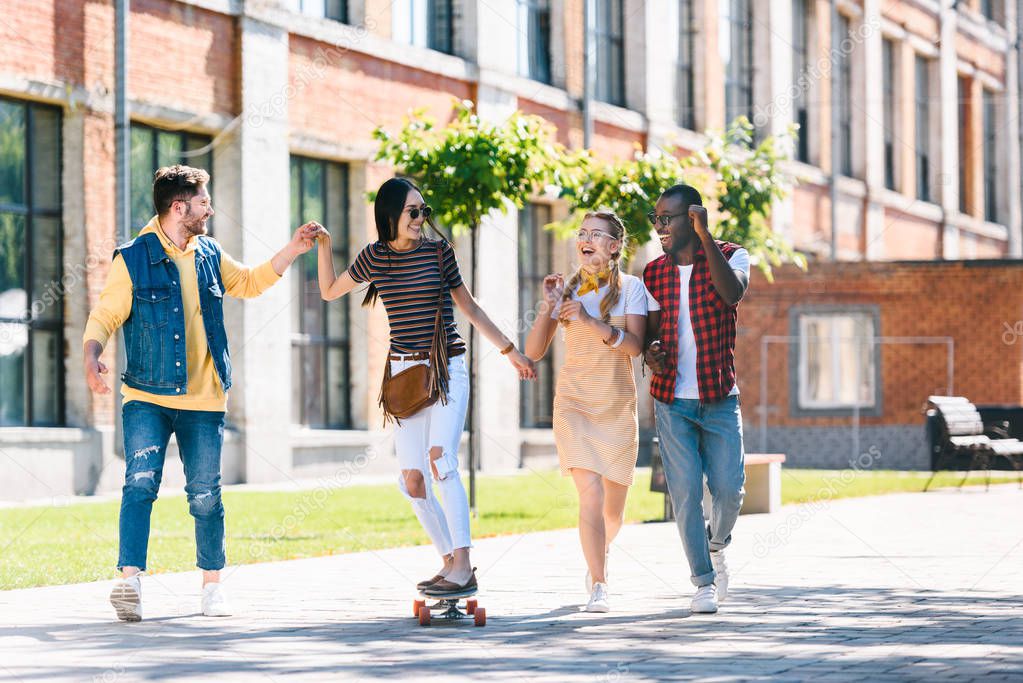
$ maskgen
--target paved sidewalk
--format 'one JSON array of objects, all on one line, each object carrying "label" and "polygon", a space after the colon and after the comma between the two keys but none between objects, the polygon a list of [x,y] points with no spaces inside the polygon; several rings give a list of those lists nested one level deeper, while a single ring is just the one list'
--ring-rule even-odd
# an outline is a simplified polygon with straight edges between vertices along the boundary
[{"label": "paved sidewalk", "polygon": [[419,627],[411,612],[412,584],[435,570],[435,555],[424,547],[230,568],[227,583],[239,616],[214,620],[198,616],[198,573],[153,576],[144,583],[146,620],[138,624],[117,623],[107,602],[108,582],[0,593],[0,680],[231,680],[454,679],[581,681],[710,680],[1023,680],[1023,492],[1014,485],[991,489],[894,495],[784,508],[780,514],[741,516],[728,560],[733,569],[732,595],[718,615],[689,615],[688,598],[692,591],[673,524],[627,525],[613,548],[609,573],[613,612],[603,615],[580,613],[584,569],[574,530],[481,540],[474,551],[489,624]]}]

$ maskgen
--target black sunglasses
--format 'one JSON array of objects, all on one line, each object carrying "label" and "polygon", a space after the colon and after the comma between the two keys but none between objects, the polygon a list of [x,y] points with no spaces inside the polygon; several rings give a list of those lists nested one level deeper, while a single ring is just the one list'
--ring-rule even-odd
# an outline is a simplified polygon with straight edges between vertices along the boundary
[{"label": "black sunglasses", "polygon": [[657,215],[653,212],[649,212],[646,217],[650,223],[656,227],[658,221],[662,227],[667,227],[673,219],[681,216],[688,215],[683,213],[671,215],[665,214],[661,215]]},{"label": "black sunglasses", "polygon": [[421,212],[424,218],[429,219],[433,213],[433,209],[429,206],[424,206],[423,208],[413,207],[408,210],[410,218],[413,220],[417,219]]}]

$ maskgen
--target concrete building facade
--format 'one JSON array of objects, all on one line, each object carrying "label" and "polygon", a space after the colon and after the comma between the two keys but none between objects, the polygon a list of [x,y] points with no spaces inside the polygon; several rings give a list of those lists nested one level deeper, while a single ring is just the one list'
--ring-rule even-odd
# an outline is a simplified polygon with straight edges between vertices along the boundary
[{"label": "concrete building facade", "polygon": [[[421,107],[445,121],[455,98],[475,101],[481,116],[498,119],[517,109],[546,118],[569,147],[583,146],[586,24],[593,50],[592,149],[603,158],[619,158],[670,143],[691,151],[738,114],[749,116],[761,133],[778,133],[799,122],[802,132],[791,167],[802,183],[773,211],[773,228],[817,261],[997,258],[1021,255],[1017,5],[1003,1],[865,0],[534,0],[139,0],[131,3],[127,79],[131,115],[132,225],[148,219],[148,183],[156,166],[180,161],[210,169],[215,210],[213,232],[229,253],[252,265],[271,256],[303,220],[322,220],[334,234],[339,268],[376,235],[365,195],[394,171],[374,161],[376,125],[396,130],[409,110]],[[114,8],[110,2],[8,0],[0,19],[0,233],[5,269],[0,287],[0,447],[8,460],[0,470],[0,497],[43,497],[117,489],[122,465],[114,445],[115,399],[90,395],[82,377],[81,332],[104,283],[115,236],[114,139]],[[235,371],[224,465],[225,481],[269,482],[350,472],[391,472],[395,466],[375,401],[388,337],[383,308],[363,309],[355,296],[327,305],[318,300],[311,259],[295,265],[285,280],[257,300],[227,305]],[[539,196],[527,210],[489,217],[480,233],[481,279],[474,292],[506,333],[521,336],[543,273],[570,268],[569,248],[541,229],[567,207]],[[479,352],[480,466],[493,471],[551,462],[550,401],[559,349],[536,385],[521,387],[503,358],[484,343]],[[640,422],[649,434],[652,413],[645,397]],[[466,270],[467,244],[457,243]],[[115,365],[114,344],[103,358]]]}]

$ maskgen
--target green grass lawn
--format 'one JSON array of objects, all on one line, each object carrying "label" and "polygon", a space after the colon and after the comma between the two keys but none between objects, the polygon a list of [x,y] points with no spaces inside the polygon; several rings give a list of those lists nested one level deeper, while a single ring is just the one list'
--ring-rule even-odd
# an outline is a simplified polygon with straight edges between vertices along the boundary
[{"label": "green grass lawn", "polygon": [[[234,564],[301,558],[428,543],[409,506],[394,485],[376,485],[297,492],[226,492],[228,562]],[[97,580],[114,577],[117,557],[118,501],[57,506],[0,509],[0,590]],[[576,526],[576,494],[570,481],[553,471],[500,477],[480,477],[478,483],[479,517],[472,523],[475,538]],[[802,470],[783,470],[783,502],[787,504],[895,492],[920,491],[931,473],[922,472]],[[194,569],[195,557],[192,521],[183,495],[161,498],[154,506],[149,555],[150,573]],[[663,495],[649,492],[649,471],[640,471],[630,493],[626,514],[628,523],[659,519],[662,513]],[[957,485],[961,474],[944,472],[936,478],[934,486]],[[1013,477],[997,476],[991,482],[1017,481]]]}]

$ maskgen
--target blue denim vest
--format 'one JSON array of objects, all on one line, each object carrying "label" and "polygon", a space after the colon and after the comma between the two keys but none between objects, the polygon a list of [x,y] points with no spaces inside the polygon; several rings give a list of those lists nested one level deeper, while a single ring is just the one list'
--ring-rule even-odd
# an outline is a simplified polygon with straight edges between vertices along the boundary
[{"label": "blue denim vest", "polygon": [[[133,285],[133,300],[130,314],[122,326],[127,358],[127,368],[121,379],[127,386],[158,395],[185,395],[187,391],[186,342],[185,324],[178,269],[165,252],[157,234],[146,233],[118,247],[113,255],[121,254]],[[225,393],[231,386],[231,365],[223,313],[223,284],[221,276],[221,249],[216,241],[206,236],[198,236],[195,263],[201,311],[207,342],[218,375]]]}]

